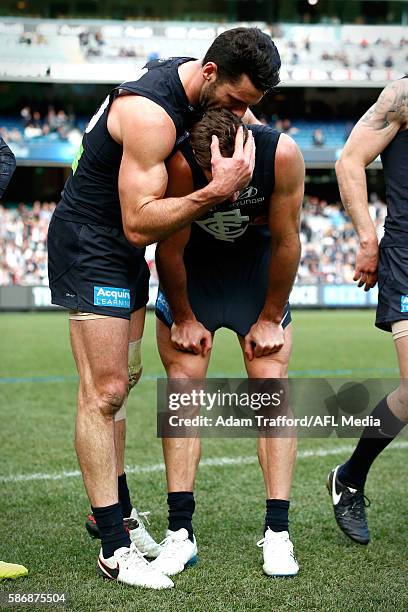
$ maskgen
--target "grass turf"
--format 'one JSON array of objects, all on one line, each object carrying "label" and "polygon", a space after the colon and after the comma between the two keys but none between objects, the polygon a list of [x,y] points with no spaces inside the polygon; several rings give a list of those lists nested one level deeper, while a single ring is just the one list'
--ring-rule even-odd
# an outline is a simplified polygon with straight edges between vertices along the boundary
[{"label": "grass turf", "polygon": [[[1,423],[1,466],[0,559],[25,564],[29,569],[29,578],[0,583],[0,592],[68,592],[68,610],[89,611],[155,610],[166,611],[296,611],[329,610],[355,611],[408,609],[407,567],[406,449],[391,446],[373,466],[366,490],[374,505],[368,512],[373,541],[367,548],[349,542],[336,528],[324,482],[329,469],[348,455],[344,445],[353,447],[355,440],[301,440],[291,505],[291,532],[301,570],[295,579],[271,579],[262,575],[260,550],[254,545],[262,533],[264,494],[260,470],[255,461],[238,465],[202,466],[197,478],[195,528],[198,538],[200,563],[175,578],[176,589],[162,593],[104,582],[94,575],[98,544],[87,536],[83,523],[88,504],[80,477],[71,474],[57,480],[36,478],[30,481],[12,480],[13,476],[46,473],[56,474],[78,470],[73,443],[76,384],[74,364],[70,353],[66,316],[55,314],[1,314],[2,359],[0,365]],[[396,360],[390,336],[373,329],[373,312],[319,312],[294,313],[294,350],[290,369],[298,375],[338,375],[353,371],[359,376],[396,376]],[[143,346],[144,377],[129,399],[127,461],[130,467],[156,465],[162,461],[160,441],[155,438],[155,376],[163,373],[154,341],[154,319],[148,316]],[[128,477],[134,502],[141,510],[151,509],[151,531],[159,540],[166,527],[165,482],[163,470],[131,472]],[[243,375],[239,348],[233,334],[223,330],[216,337],[210,374]],[[253,440],[203,440],[203,457],[254,457]],[[304,456],[303,451],[325,449],[329,456]],[[18,606],[18,610],[33,610],[33,606]]]}]

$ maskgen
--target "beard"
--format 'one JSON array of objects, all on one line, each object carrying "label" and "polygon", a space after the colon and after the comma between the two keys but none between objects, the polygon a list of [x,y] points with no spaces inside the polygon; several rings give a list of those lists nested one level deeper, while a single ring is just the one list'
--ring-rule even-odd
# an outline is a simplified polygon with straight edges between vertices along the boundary
[{"label": "beard", "polygon": [[215,108],[221,106],[215,92],[217,88],[217,82],[215,81],[210,83],[203,87],[200,93],[199,101],[200,109],[201,107],[204,111],[210,108]]}]

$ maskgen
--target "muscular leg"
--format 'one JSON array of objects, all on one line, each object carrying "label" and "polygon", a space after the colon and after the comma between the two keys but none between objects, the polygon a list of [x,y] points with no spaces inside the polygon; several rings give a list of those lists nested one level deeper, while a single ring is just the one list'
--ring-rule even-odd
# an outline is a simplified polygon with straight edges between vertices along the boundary
[{"label": "muscular leg", "polygon": [[397,353],[400,373],[400,384],[398,388],[389,394],[387,399],[390,410],[401,422],[408,423],[408,335],[395,340],[395,345]]},{"label": "muscular leg", "polygon": [[[123,474],[125,470],[124,465],[126,430],[126,418],[115,421],[115,441],[117,464],[117,472],[118,476]],[[142,308],[132,313],[130,322],[129,343],[137,341],[141,339],[143,334],[146,308]]]},{"label": "muscular leg", "polygon": [[[168,493],[167,499],[168,509],[168,528],[159,556],[152,563],[153,567],[170,576],[180,573],[188,565],[194,564],[197,559],[197,546],[193,531],[192,520],[195,508],[194,491],[195,474],[200,457],[200,438],[162,438],[163,452],[165,461]],[[209,360],[209,354],[205,357],[184,352],[174,349],[171,343],[171,333],[169,327],[156,318],[157,343],[161,359],[166,371],[168,379],[175,378],[182,379],[181,384],[185,393],[193,389],[191,378],[199,379],[205,376]]]},{"label": "muscular leg", "polygon": [[373,463],[381,452],[385,449],[405,426],[408,420],[408,391],[407,387],[408,365],[408,338],[405,321],[393,325],[393,333],[398,357],[401,380],[399,387],[379,402],[371,413],[374,422],[379,420],[380,425],[369,425],[365,427],[357,444],[350,458],[343,464],[333,469],[329,474],[327,484],[332,500],[335,518],[338,525],[343,532],[353,540],[365,545],[369,543],[370,537],[365,511],[364,489],[367,477]]},{"label": "muscular leg", "polygon": [[76,426],[76,450],[82,473],[86,490],[92,506],[97,507],[109,506],[118,502],[116,455],[115,454],[114,415],[123,403],[127,393],[127,351],[129,335],[129,321],[111,317],[106,319],[82,321],[70,320],[71,343],[80,379],[78,395],[78,408]]},{"label": "muscular leg", "polygon": [[[293,473],[296,456],[297,443],[296,438],[278,437],[258,437],[258,456],[264,479],[267,499],[289,500]],[[255,358],[250,362],[246,357],[244,351],[244,339],[239,337],[244,357],[245,365],[249,378],[288,378],[288,367],[292,345],[292,327],[290,323],[285,329],[285,344],[279,352],[263,357]]]},{"label": "muscular leg", "polygon": [[379,418],[381,423],[380,427],[369,426],[365,428],[355,449],[348,461],[341,466],[338,471],[338,477],[341,483],[360,489],[364,489],[367,476],[372,464],[376,458],[392,441],[404,427],[408,421],[408,335],[396,339],[395,344],[398,358],[400,374],[400,386],[380,401],[371,414],[375,418]]},{"label": "muscular leg", "polygon": [[[288,534],[290,494],[293,473],[296,456],[296,437],[262,437],[258,436],[258,456],[264,478],[266,493],[266,510],[264,528],[265,537],[261,539],[257,544],[263,548],[263,572],[270,576],[294,576],[298,573],[299,567],[294,557],[293,550],[293,545]],[[245,355],[243,338],[239,337],[249,378],[287,378],[292,345],[292,336],[291,323],[284,330],[285,343],[280,352],[248,361]]]},{"label": "muscular leg", "polygon": [[[196,471],[200,457],[200,438],[163,438],[162,442],[166,471],[168,492],[193,491]],[[167,374],[168,378],[200,379],[205,377],[208,366],[210,354],[205,357],[182,352],[173,348],[170,338],[170,329],[159,320],[157,320],[157,338],[159,353]]]}]

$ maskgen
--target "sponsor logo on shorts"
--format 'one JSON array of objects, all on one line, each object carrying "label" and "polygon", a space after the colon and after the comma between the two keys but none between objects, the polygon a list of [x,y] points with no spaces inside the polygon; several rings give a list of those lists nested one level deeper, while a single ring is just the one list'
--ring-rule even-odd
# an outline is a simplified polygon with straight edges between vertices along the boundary
[{"label": "sponsor logo on shorts", "polygon": [[404,313],[408,313],[408,295],[402,295],[401,298],[401,312]]},{"label": "sponsor logo on shorts", "polygon": [[98,286],[94,286],[94,305],[108,307],[126,308],[130,308],[130,289],[123,288],[103,287]]},{"label": "sponsor logo on shorts", "polygon": [[169,325],[172,325],[173,321],[169,305],[164,295],[161,291],[159,291],[157,296],[156,305],[156,309],[160,312],[162,313]]}]

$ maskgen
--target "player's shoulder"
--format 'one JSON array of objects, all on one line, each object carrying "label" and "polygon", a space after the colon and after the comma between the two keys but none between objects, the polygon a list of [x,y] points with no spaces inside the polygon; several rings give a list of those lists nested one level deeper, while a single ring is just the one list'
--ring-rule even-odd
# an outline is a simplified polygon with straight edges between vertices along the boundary
[{"label": "player's shoulder", "polygon": [[282,160],[288,163],[297,159],[302,156],[300,149],[294,139],[287,134],[281,132],[279,139],[276,152],[276,161]]},{"label": "player's shoulder", "polygon": [[299,185],[304,181],[305,169],[304,159],[299,147],[296,143],[293,138],[286,134],[281,134],[279,140],[275,156],[275,175],[277,183],[289,187]]},{"label": "player's shoulder", "polygon": [[394,122],[405,128],[408,128],[408,76],[392,81],[382,90],[376,103],[361,119],[362,122],[370,125],[370,121],[373,114],[386,118],[387,125]]},{"label": "player's shoulder", "polygon": [[394,99],[393,106],[389,112],[394,113],[395,119],[402,129],[408,129],[408,74],[406,76],[391,83],[391,85],[394,91]]},{"label": "player's shoulder", "polygon": [[247,126],[253,135],[257,154],[256,155],[256,170],[259,171],[268,167],[270,161],[274,159],[280,137],[280,132],[268,125],[252,124]]},{"label": "player's shoulder", "polygon": [[404,77],[394,80],[387,84],[383,91],[408,91],[408,75],[405,75]]},{"label": "player's shoulder", "polygon": [[160,105],[145,97],[134,95],[124,95],[114,99],[108,118],[108,130],[115,141],[124,146],[132,148],[140,148],[145,145],[151,148],[163,148],[165,158],[171,151],[176,137],[176,129],[173,122],[167,113]]},{"label": "player's shoulder", "polygon": [[293,138],[288,134],[280,133],[278,145],[276,150],[276,154],[280,156],[288,158],[293,157],[297,157],[300,152],[299,146]]},{"label": "player's shoulder", "polygon": [[114,100],[110,111],[110,115],[117,113],[123,120],[128,122],[145,123],[153,123],[157,121],[161,122],[167,118],[170,119],[164,108],[158,103],[142,95],[120,95]]},{"label": "player's shoulder", "polygon": [[388,112],[392,112],[395,108],[399,108],[401,106],[407,106],[408,100],[408,76],[406,76],[388,83],[381,92],[378,99],[377,105],[381,105],[385,108],[388,102],[389,105]]}]

